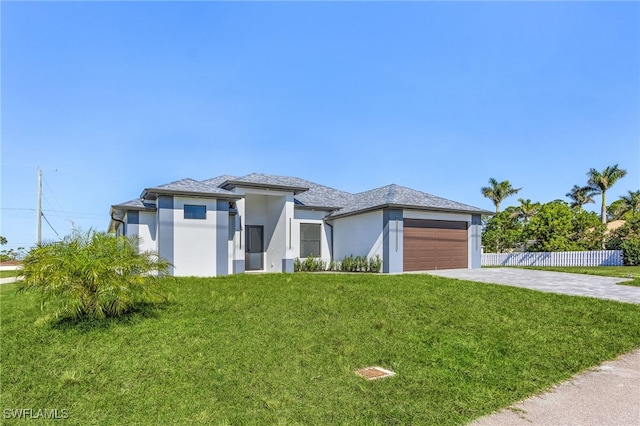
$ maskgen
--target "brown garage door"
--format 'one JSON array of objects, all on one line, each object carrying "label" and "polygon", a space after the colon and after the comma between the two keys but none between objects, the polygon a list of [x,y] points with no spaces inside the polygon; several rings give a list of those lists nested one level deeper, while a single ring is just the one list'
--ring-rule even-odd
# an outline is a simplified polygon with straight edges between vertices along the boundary
[{"label": "brown garage door", "polygon": [[468,241],[467,222],[431,220],[404,219],[404,271],[468,268]]}]

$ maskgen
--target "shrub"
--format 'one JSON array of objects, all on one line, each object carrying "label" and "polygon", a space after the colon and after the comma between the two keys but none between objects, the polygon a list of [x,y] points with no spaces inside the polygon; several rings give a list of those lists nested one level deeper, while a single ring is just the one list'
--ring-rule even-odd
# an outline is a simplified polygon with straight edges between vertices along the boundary
[{"label": "shrub", "polygon": [[104,318],[108,316],[118,316],[130,311],[143,304],[167,300],[168,294],[159,279],[161,275],[166,274],[170,264],[152,252],[138,253],[138,240],[134,238],[118,237],[100,232],[90,231],[86,233],[77,232],[61,241],[40,244],[29,251],[24,259],[23,268],[19,273],[25,278],[20,285],[20,292],[36,291],[42,294],[42,307],[54,309],[47,318]]},{"label": "shrub", "polygon": [[375,255],[377,256],[374,258],[370,258],[369,261],[369,272],[378,273],[381,271],[382,267],[382,260],[379,255]]},{"label": "shrub", "polygon": [[353,270],[353,266],[354,260],[353,256],[348,256],[350,257],[345,256],[345,257],[341,262],[340,267],[340,271],[346,272],[350,272]]},{"label": "shrub", "polygon": [[382,261],[379,255],[374,258],[368,258],[365,256],[346,256],[339,264],[338,270],[345,272],[371,272],[376,273],[381,271]]},{"label": "shrub", "polygon": [[304,259],[294,258],[294,272],[311,272],[326,271],[359,272],[368,272],[377,273],[381,271],[382,265],[382,261],[379,255],[376,255],[375,258],[368,258],[364,256],[346,256],[340,261],[332,261],[328,264],[319,258],[312,255]]},{"label": "shrub", "polygon": [[621,247],[623,251],[623,262],[625,266],[640,266],[640,239],[629,239],[622,242]]},{"label": "shrub", "polygon": [[320,257],[314,257],[312,254],[303,260],[296,258],[294,260],[294,272],[315,272],[322,271],[326,270],[326,263]]}]

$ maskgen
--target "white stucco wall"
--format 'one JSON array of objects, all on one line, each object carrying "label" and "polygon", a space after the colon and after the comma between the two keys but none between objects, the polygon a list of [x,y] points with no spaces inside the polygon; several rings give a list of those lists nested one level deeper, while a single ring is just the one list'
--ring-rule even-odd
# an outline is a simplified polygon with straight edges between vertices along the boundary
[{"label": "white stucco wall", "polygon": [[[174,197],[173,221],[174,231],[174,276],[216,276],[216,200],[181,197]],[[197,205],[206,205],[206,219],[184,219],[184,204]]]},{"label": "white stucco wall", "polygon": [[[266,206],[267,220],[273,226],[269,239],[265,228],[266,261],[265,266],[265,270],[269,272],[282,272],[282,263],[283,259],[287,258],[288,244],[288,235],[289,231],[287,217],[287,196],[265,196]],[[292,196],[289,203],[294,202]]]},{"label": "white stucco wall", "polygon": [[140,252],[150,251],[157,252],[156,229],[156,212],[143,212],[141,211],[139,215],[138,236],[140,237],[139,248]]},{"label": "white stucco wall", "polygon": [[[139,252],[152,251],[157,251],[156,230],[156,212],[137,211],[132,212],[128,212],[123,219],[126,224],[126,237],[138,237],[138,248]],[[134,216],[137,215],[137,222],[139,223],[129,223],[130,220],[136,220],[130,216]],[[117,235],[122,235],[122,225],[120,225],[118,229]]]},{"label": "white stucco wall", "polygon": [[[293,244],[289,244],[291,231],[294,212],[294,198],[292,192],[259,190],[253,189],[244,189],[242,192],[245,196],[242,208],[244,215],[242,222],[243,229],[251,225],[263,226],[264,234],[264,272],[283,272],[283,260],[294,258]],[[244,240],[243,249],[239,250],[244,257]],[[239,203],[238,208],[240,213],[241,207]]]},{"label": "white stucco wall", "polygon": [[339,218],[332,221],[334,228],[334,260],[339,261],[346,256],[361,256],[374,257],[378,254],[382,259],[383,255],[383,221],[382,210]]}]

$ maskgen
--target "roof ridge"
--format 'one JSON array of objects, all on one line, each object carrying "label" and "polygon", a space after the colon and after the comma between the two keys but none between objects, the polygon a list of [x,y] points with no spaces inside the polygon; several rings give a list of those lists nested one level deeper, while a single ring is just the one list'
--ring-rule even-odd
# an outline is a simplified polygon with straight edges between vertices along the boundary
[{"label": "roof ridge", "polygon": [[387,203],[393,203],[396,193],[397,185],[392,183],[392,184],[387,185],[388,187],[387,195],[386,199]]}]

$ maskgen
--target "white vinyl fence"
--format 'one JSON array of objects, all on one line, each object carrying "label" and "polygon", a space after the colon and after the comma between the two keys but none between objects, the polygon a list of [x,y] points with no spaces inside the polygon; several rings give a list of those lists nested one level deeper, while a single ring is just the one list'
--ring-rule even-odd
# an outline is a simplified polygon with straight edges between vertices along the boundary
[{"label": "white vinyl fence", "polygon": [[623,265],[622,254],[622,250],[603,250],[599,251],[559,252],[491,253],[482,253],[481,266],[619,266]]}]

